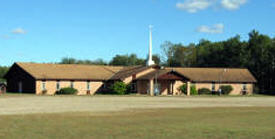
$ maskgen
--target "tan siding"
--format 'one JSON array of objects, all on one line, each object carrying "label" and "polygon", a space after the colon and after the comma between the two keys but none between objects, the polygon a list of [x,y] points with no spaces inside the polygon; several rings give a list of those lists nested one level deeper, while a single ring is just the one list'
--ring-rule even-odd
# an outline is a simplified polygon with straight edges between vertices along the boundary
[{"label": "tan siding", "polygon": [[186,83],[182,82],[183,81],[175,81],[174,85],[173,88],[174,86],[173,91],[174,89],[173,95],[181,95],[182,92],[179,90],[180,86],[181,86]]},{"label": "tan siding", "polygon": [[[137,74],[136,73],[136,78],[140,77],[151,72],[157,70],[154,68],[150,68],[148,69]],[[132,74],[131,76],[124,79],[123,82],[127,84],[131,83],[133,79]]]},{"label": "tan siding", "polygon": [[133,79],[131,75],[130,77],[124,79],[123,81],[126,85],[127,84],[131,83]]},{"label": "tan siding", "polygon": [[165,81],[161,81],[157,82],[159,83],[161,87],[160,92],[161,95],[168,95],[168,94],[170,91],[170,82],[168,81],[163,80]]},{"label": "tan siding", "polygon": [[148,69],[137,74],[136,73],[136,78],[140,77],[146,74],[149,74],[147,73],[157,70],[155,68],[151,68],[149,69]]}]

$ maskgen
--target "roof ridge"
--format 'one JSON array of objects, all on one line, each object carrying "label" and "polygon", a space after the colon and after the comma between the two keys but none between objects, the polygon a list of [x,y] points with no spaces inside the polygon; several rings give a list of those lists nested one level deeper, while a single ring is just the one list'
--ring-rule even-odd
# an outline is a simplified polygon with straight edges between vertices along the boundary
[{"label": "roof ridge", "polygon": [[90,66],[105,67],[113,67],[118,68],[116,67],[120,68],[124,68],[126,66],[120,66],[106,65],[101,65],[87,64],[66,64],[52,63],[41,63],[27,62],[14,62],[17,64],[28,64],[43,65],[55,65],[59,66],[57,65],[70,66]]},{"label": "roof ridge", "polygon": [[102,68],[103,68],[108,71],[114,74],[116,73],[116,72],[108,68],[103,66]]}]

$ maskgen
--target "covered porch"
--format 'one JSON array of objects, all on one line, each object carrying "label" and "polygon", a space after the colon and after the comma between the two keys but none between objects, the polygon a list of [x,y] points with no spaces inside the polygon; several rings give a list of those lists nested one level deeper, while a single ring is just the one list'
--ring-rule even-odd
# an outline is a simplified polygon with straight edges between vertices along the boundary
[{"label": "covered porch", "polygon": [[147,94],[152,96],[159,95],[181,95],[182,93],[180,89],[179,89],[181,85],[187,84],[187,94],[185,95],[190,95],[190,81],[185,77],[176,72],[172,71],[160,70],[162,71],[156,71],[139,78],[136,82],[137,82],[137,93],[142,94]]}]

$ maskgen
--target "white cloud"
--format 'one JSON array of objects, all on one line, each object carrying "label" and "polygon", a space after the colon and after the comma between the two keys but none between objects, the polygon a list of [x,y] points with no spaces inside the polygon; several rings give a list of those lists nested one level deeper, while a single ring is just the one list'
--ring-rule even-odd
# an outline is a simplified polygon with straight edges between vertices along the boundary
[{"label": "white cloud", "polygon": [[212,26],[203,25],[197,28],[197,32],[205,33],[216,34],[220,34],[224,32],[224,24],[220,23],[221,24],[216,24]]},{"label": "white cloud", "polygon": [[212,8],[219,7],[229,10],[235,10],[239,9],[242,5],[246,4],[248,0],[184,0],[183,2],[179,2],[176,4],[176,8],[186,11],[190,13],[195,13],[199,11],[204,10],[208,8]]},{"label": "white cloud", "polygon": [[248,0],[222,0],[221,3],[222,7],[229,10],[234,10],[239,9],[241,5],[245,4],[247,1]]},{"label": "white cloud", "polygon": [[11,33],[16,34],[26,34],[27,32],[27,31],[21,28],[17,28],[11,31],[13,32]]},{"label": "white cloud", "polygon": [[190,13],[196,13],[197,11],[207,9],[210,5],[211,7],[212,2],[208,0],[185,0],[183,3],[179,2],[176,4],[176,6],[178,9],[186,11]]}]

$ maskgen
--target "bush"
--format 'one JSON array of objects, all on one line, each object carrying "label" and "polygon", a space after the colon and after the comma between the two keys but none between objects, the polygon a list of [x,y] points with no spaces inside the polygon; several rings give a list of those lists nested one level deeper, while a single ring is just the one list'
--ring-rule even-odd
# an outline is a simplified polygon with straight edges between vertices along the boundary
[{"label": "bush", "polygon": [[124,94],[128,94],[133,93],[132,90],[132,85],[131,84],[127,84],[126,87],[126,93]]},{"label": "bush", "polygon": [[[198,95],[198,93],[195,86],[193,85],[192,84],[190,91],[190,95]],[[183,85],[178,88],[179,90],[180,91],[185,94],[187,94],[187,84],[185,84]]]},{"label": "bush", "polygon": [[112,85],[112,90],[115,94],[122,95],[126,94],[127,89],[127,85],[123,82],[115,82],[113,86]]},{"label": "bush", "polygon": [[196,89],[195,85],[192,85],[191,88],[190,92],[192,96],[193,95],[198,95],[198,91]]},{"label": "bush", "polygon": [[233,91],[233,87],[230,85],[223,85],[225,86],[220,86],[221,92],[223,94],[228,95],[229,94]]},{"label": "bush", "polygon": [[184,84],[178,88],[178,90],[185,94],[187,94],[187,86],[188,85]]},{"label": "bush", "polygon": [[67,88],[61,88],[58,92],[57,90],[56,94],[68,95],[71,94],[75,94],[79,91],[78,90],[74,88],[66,87]]},{"label": "bush", "polygon": [[43,90],[42,92],[42,96],[43,95],[47,94],[47,90]]},{"label": "bush", "polygon": [[210,95],[212,94],[212,91],[210,89],[206,88],[202,88],[198,90],[198,94],[201,95],[205,94]]}]

